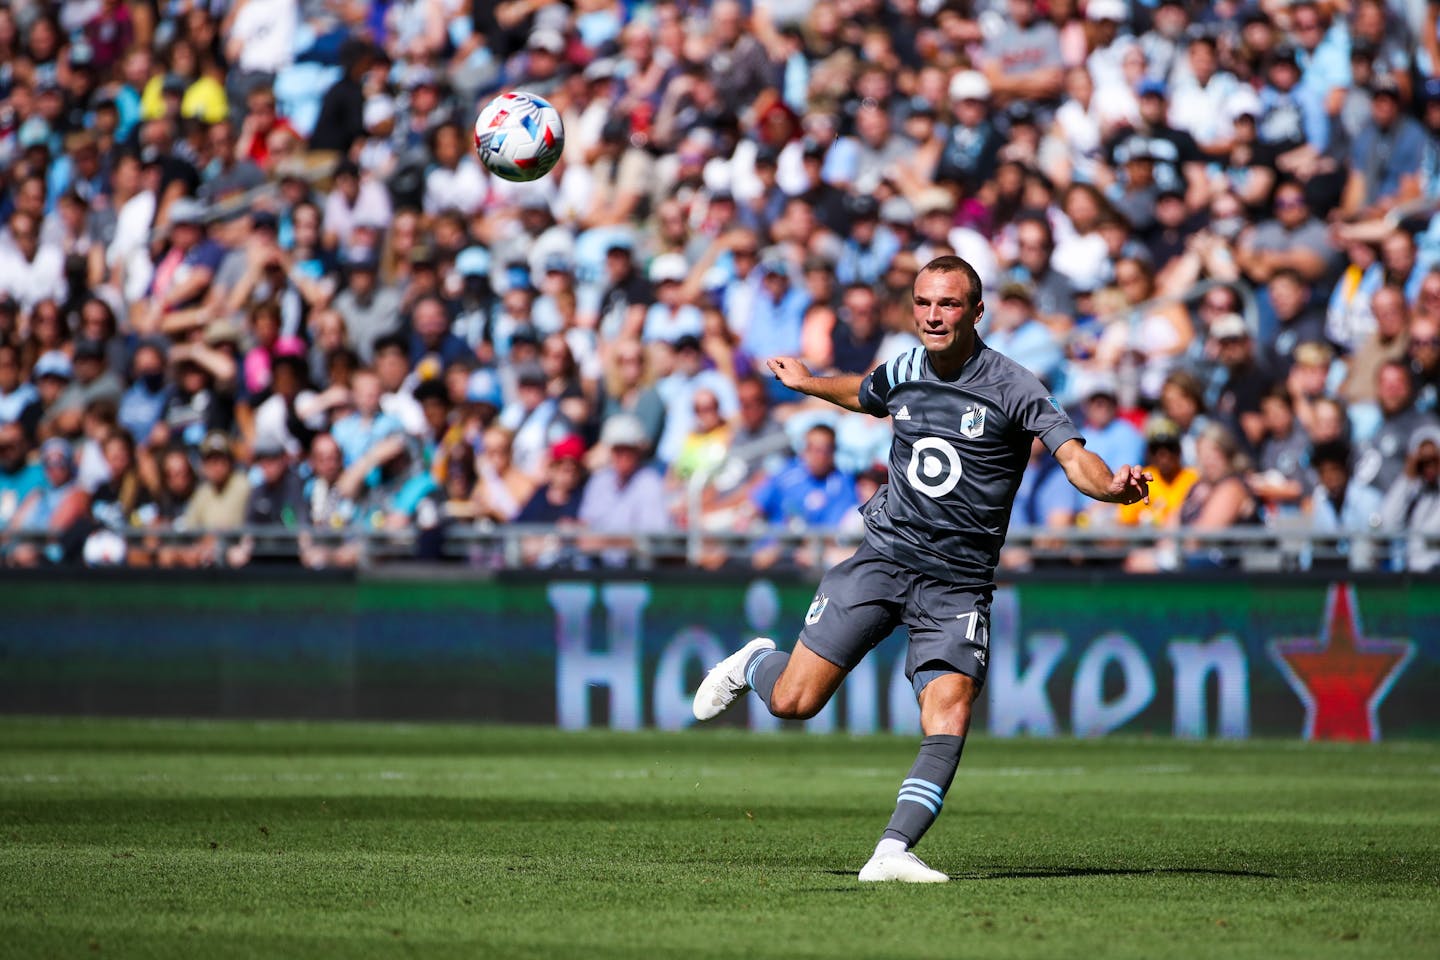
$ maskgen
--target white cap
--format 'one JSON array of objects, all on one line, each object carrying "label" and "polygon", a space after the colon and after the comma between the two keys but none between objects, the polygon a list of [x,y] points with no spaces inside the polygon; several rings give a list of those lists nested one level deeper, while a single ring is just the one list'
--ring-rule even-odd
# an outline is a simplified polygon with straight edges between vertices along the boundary
[{"label": "white cap", "polygon": [[1245,116],[1260,117],[1264,111],[1260,100],[1257,94],[1247,87],[1242,87],[1226,99],[1224,106],[1228,120],[1233,123],[1238,117]]},{"label": "white cap", "polygon": [[667,253],[656,257],[650,265],[648,275],[651,282],[656,283],[668,281],[683,282],[689,274],[689,267],[684,255],[677,253]]},{"label": "white cap", "polygon": [[952,77],[949,87],[949,96],[952,102],[956,102],[964,100],[988,100],[991,94],[991,87],[985,76],[978,71],[971,70],[959,72]]},{"label": "white cap", "polygon": [[1216,340],[1240,337],[1248,337],[1250,333],[1244,318],[1235,313],[1226,313],[1215,318],[1209,325],[1209,335]]},{"label": "white cap", "polygon": [[362,114],[363,124],[366,128],[372,128],[394,119],[396,113],[394,101],[389,96],[379,95],[366,99]]},{"label": "white cap", "polygon": [[600,442],[604,445],[612,447],[619,446],[639,448],[643,449],[649,447],[650,439],[641,420],[633,414],[617,413],[605,420],[601,431]]},{"label": "white cap", "polygon": [[1085,16],[1088,21],[1105,21],[1126,22],[1129,18],[1129,13],[1125,0],[1089,0],[1086,6]]}]

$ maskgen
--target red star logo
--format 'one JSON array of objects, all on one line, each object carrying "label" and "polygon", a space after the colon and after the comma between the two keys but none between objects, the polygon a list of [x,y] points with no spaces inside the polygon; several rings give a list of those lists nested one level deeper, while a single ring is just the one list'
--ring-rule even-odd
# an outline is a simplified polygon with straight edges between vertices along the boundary
[{"label": "red star logo", "polygon": [[1331,586],[1320,638],[1289,638],[1272,641],[1269,653],[1307,710],[1303,735],[1306,739],[1372,741],[1381,739],[1377,710],[1414,653],[1413,644],[1404,640],[1363,638],[1353,587],[1345,583]]}]

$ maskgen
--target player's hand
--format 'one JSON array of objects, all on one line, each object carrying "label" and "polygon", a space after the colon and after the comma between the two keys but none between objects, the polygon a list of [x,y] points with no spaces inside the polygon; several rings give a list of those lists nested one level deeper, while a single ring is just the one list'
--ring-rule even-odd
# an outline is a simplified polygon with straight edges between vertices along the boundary
[{"label": "player's hand", "polygon": [[1108,487],[1108,492],[1113,501],[1124,504],[1132,504],[1143,500],[1147,505],[1149,501],[1149,483],[1154,477],[1150,474],[1145,472],[1142,467],[1125,465],[1116,470]]},{"label": "player's hand", "polygon": [[767,360],[767,366],[784,385],[800,392],[800,385],[812,376],[811,372],[802,361],[794,357],[777,357]]}]

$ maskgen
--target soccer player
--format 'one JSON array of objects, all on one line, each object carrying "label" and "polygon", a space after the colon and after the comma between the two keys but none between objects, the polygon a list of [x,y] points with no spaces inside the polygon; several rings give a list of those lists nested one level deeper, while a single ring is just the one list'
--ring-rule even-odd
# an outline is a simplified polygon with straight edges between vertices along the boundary
[{"label": "soccer player", "polygon": [[986,676],[993,574],[1034,436],[1040,437],[1078,490],[1101,502],[1132,503],[1147,498],[1149,476],[1137,465],[1112,469],[1086,448],[1080,433],[1034,375],[984,344],[974,331],[984,311],[980,278],[965,259],[947,255],[930,261],[915,279],[911,296],[921,347],[899,356],[866,375],[815,376],[793,357],[772,358],[767,365],[785,386],[853,410],[893,419],[889,482],[862,507],[867,535],[857,553],[825,574],[792,653],[779,652],[771,639],[757,638],[719,664],[703,679],[692,704],[696,719],[711,720],[752,688],[776,717],[804,719],[817,714],[860,660],[901,623],[910,631],[905,671],[919,700],[923,737],[917,759],[900,786],[896,808],[872,857],[859,874],[860,881],[945,882],[948,875],[930,868],[910,852],[936,818],[959,763],[974,703]]}]

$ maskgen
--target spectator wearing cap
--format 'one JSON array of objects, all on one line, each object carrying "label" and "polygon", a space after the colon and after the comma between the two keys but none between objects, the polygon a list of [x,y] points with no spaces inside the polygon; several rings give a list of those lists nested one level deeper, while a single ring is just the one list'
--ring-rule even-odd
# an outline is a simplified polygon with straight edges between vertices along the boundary
[{"label": "spectator wearing cap", "polygon": [[269,563],[296,563],[311,546],[308,530],[311,526],[310,507],[301,478],[292,465],[285,446],[279,439],[262,437],[256,441],[253,455],[259,478],[257,483],[249,489],[244,511],[244,524],[248,527],[283,527],[297,535],[296,539],[246,536],[226,549],[226,564],[231,567],[243,567],[254,561]]},{"label": "spectator wearing cap", "polygon": [[[1109,462],[1141,463],[1145,450],[1143,436],[1129,421],[1119,417],[1118,383],[1112,375],[1093,379],[1084,389],[1079,427],[1087,448]],[[1073,511],[1077,515],[1088,511],[1095,517],[1108,514],[1108,507],[1096,504],[1071,490],[1074,501]]]},{"label": "spectator wearing cap", "polygon": [[1037,319],[1031,287],[1021,282],[1009,281],[1001,287],[996,308],[993,314],[987,313],[984,339],[986,345],[1015,361],[1046,383],[1054,383],[1064,359],[1061,349],[1050,329]]},{"label": "spectator wearing cap", "polygon": [[1382,216],[1396,205],[1420,195],[1422,166],[1427,148],[1427,138],[1424,128],[1412,117],[1402,113],[1399,88],[1392,79],[1374,85],[1371,119],[1356,135],[1349,158],[1349,172],[1340,206],[1341,215],[1354,220]]},{"label": "spectator wearing cap", "polygon": [[345,262],[345,283],[333,302],[333,307],[343,321],[349,344],[365,364],[372,362],[374,344],[377,339],[398,333],[401,323],[399,312],[401,298],[398,289],[380,280],[378,259],[372,251],[357,250],[351,252]]},{"label": "spectator wearing cap", "polygon": [[1125,164],[1133,157],[1149,156],[1153,165],[1153,182],[1159,189],[1183,191],[1192,210],[1202,208],[1208,201],[1208,184],[1205,172],[1205,159],[1191,134],[1171,125],[1167,103],[1168,89],[1163,81],[1148,79],[1141,82],[1138,88],[1139,119],[1130,132],[1121,131],[1107,143],[1107,152],[1113,164]]},{"label": "spectator wearing cap", "polygon": [[30,408],[34,417],[34,423],[26,423],[27,432],[33,437],[38,435],[40,422],[48,416],[60,397],[68,388],[74,376],[73,365],[69,355],[58,349],[51,349],[41,354],[35,362],[30,374],[38,399],[38,404]]},{"label": "spectator wearing cap", "polygon": [[696,421],[694,410],[696,393],[704,389],[717,399],[720,415],[724,420],[734,416],[739,407],[733,382],[718,370],[707,368],[705,356],[699,339],[693,336],[684,336],[675,342],[673,371],[656,383],[656,391],[665,407],[664,427],[656,448],[656,457],[661,463],[672,464],[679,456]]},{"label": "spectator wearing cap", "polygon": [[[359,165],[347,159],[338,164],[332,177],[332,186],[325,201],[323,215],[323,229],[324,245],[331,249],[336,249],[343,255],[351,253],[355,238],[355,228],[361,224],[388,225],[393,214],[389,195],[382,184],[361,174]],[[356,251],[363,254],[371,251]]]},{"label": "spectator wearing cap", "polygon": [[[584,462],[585,446],[578,437],[570,436],[556,443],[551,450],[545,474],[546,481],[529,499],[515,518],[517,524],[542,524],[571,529],[578,525],[580,508],[586,480]],[[548,538],[526,538],[522,543],[521,550],[526,564],[543,568],[554,567],[570,554],[555,539]]]},{"label": "spectator wearing cap", "polygon": [[126,387],[119,376],[109,369],[105,343],[96,340],[87,339],[76,341],[73,360],[73,378],[65,390],[47,410],[45,421],[49,429],[71,437],[79,432],[81,416],[92,403],[103,401],[118,405]]},{"label": "spectator wearing cap", "polygon": [[38,303],[49,298],[58,302],[65,299],[67,287],[64,271],[64,255],[59,247],[41,242],[41,219],[17,208],[9,217],[7,238],[10,243],[0,244],[0,294],[14,299],[26,313]]},{"label": "spectator wearing cap", "polygon": [[900,244],[893,231],[879,222],[879,205],[872,195],[862,192],[851,197],[847,206],[851,219],[834,271],[836,279],[843,284],[876,284],[900,249]]},{"label": "spectator wearing cap", "polygon": [[661,342],[672,343],[685,336],[698,337],[703,331],[703,318],[698,308],[684,299],[684,285],[691,270],[682,253],[664,253],[654,259],[649,268],[649,278],[654,290],[655,302],[648,307],[640,333],[641,339],[647,343]]},{"label": "spectator wearing cap", "polygon": [[1125,0],[1089,0],[1085,5],[1086,31],[1089,51],[1086,57],[1086,67],[1097,89],[1103,96],[1107,90],[1129,87],[1122,64],[1123,57],[1136,45],[1133,37],[1121,30],[1130,18]]},{"label": "spectator wearing cap", "polygon": [[527,476],[538,479],[546,455],[552,444],[572,430],[560,413],[558,399],[547,394],[547,378],[543,367],[532,358],[516,364],[514,368],[514,399],[502,410],[498,422],[514,435],[514,460]]},{"label": "spectator wearing cap", "polygon": [[[752,280],[754,293],[748,317],[738,317],[727,312],[727,320],[733,329],[740,323],[745,324],[740,332],[742,353],[758,363],[774,356],[791,356],[799,351],[805,310],[809,304],[809,296],[803,286],[791,283],[788,263],[774,251],[763,255],[758,270],[758,283]],[[789,392],[776,382],[782,396]]]},{"label": "spectator wearing cap", "polygon": [[1415,431],[1408,439],[1403,469],[1387,487],[1380,509],[1380,527],[1404,538],[1405,569],[1410,572],[1428,572],[1440,565],[1440,547],[1435,546],[1440,534],[1440,428],[1432,423]]},{"label": "spectator wearing cap", "polygon": [[[200,444],[201,482],[176,525],[180,529],[201,533],[232,530],[242,525],[251,486],[242,472],[236,469],[229,436],[221,432],[212,430]],[[217,541],[212,536],[206,536],[182,553],[182,563],[191,566],[209,565],[217,561]]]},{"label": "spectator wearing cap", "polygon": [[136,347],[130,364],[130,384],[120,397],[117,418],[119,425],[140,442],[146,443],[162,419],[173,388],[166,378],[166,353],[169,345],[163,340],[151,338],[140,342]]},{"label": "spectator wearing cap", "polygon": [[1273,51],[1265,68],[1266,85],[1259,92],[1261,108],[1258,126],[1259,139],[1282,154],[1306,145],[1318,151],[1326,150],[1329,137],[1329,122],[1321,97],[1310,88],[1300,86],[1301,72],[1294,47],[1280,46]]},{"label": "spectator wearing cap", "polygon": [[159,333],[169,314],[197,306],[204,300],[224,255],[223,249],[207,237],[207,212],[197,201],[182,197],[171,202],[162,215],[168,223],[169,246],[154,265],[154,273],[144,302],[135,304],[130,323],[142,334]]},{"label": "spectator wearing cap", "polygon": [[1052,23],[1038,16],[1035,0],[1008,0],[1005,4],[1005,22],[1002,26],[987,33],[978,64],[989,83],[996,102],[1003,107],[1014,101],[1038,102],[1048,108],[1044,120],[1057,104],[1063,85],[1063,65],[1058,32]]},{"label": "spectator wearing cap", "polygon": [[1144,437],[1146,453],[1145,472],[1151,476],[1148,502],[1144,501],[1118,507],[1117,520],[1121,525],[1160,527],[1170,525],[1192,487],[1198,479],[1198,474],[1193,468],[1184,464],[1181,453],[1181,435],[1175,424],[1162,416],[1156,416],[1147,421]]},{"label": "spectator wearing cap", "polygon": [[612,242],[606,250],[604,264],[605,283],[599,306],[599,334],[604,341],[612,341],[627,329],[643,328],[645,312],[654,301],[653,286],[643,272],[636,267],[632,248],[627,242]]},{"label": "spectator wearing cap", "polygon": [[55,437],[43,442],[39,452],[39,461],[43,471],[43,483],[31,489],[20,502],[8,524],[9,530],[35,534],[48,533],[51,539],[48,545],[40,547],[33,543],[16,544],[7,556],[11,566],[36,566],[43,559],[58,561],[63,557],[59,542],[72,527],[87,520],[90,496],[78,482],[74,452],[69,440]]},{"label": "spectator wearing cap", "polygon": [[1413,377],[1408,364],[1402,361],[1392,361],[1382,365],[1376,375],[1376,398],[1381,417],[1378,428],[1360,443],[1356,474],[1361,481],[1388,493],[1398,477],[1405,471],[1407,454],[1414,453],[1410,446],[1411,439],[1422,432],[1435,429],[1440,422],[1435,415],[1418,410],[1415,405]]},{"label": "spectator wearing cap", "polygon": [[[592,535],[581,540],[580,549],[598,554],[606,566],[622,566],[630,561],[629,537],[637,534],[658,533],[670,528],[666,511],[656,507],[665,502],[664,482],[658,471],[646,463],[650,440],[638,418],[622,413],[608,419],[601,430],[600,445],[606,452],[606,463],[590,476],[585,485],[578,513],[580,524]],[[614,540],[605,535],[616,535]]]},{"label": "spectator wearing cap", "polygon": [[952,181],[960,184],[967,193],[973,193],[994,175],[1002,139],[990,115],[990,86],[983,73],[971,70],[958,72],[950,81],[949,92],[953,120],[935,175],[937,181]]},{"label": "spectator wearing cap", "polygon": [[1252,451],[1256,451],[1267,433],[1261,412],[1261,400],[1274,384],[1274,378],[1269,368],[1257,354],[1253,337],[1246,321],[1239,314],[1227,313],[1212,320],[1208,330],[1210,345],[1207,352],[1218,360],[1212,398],[1207,405],[1242,441]]}]

